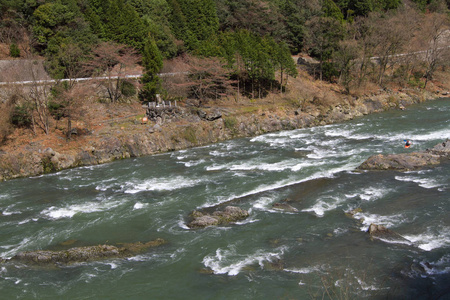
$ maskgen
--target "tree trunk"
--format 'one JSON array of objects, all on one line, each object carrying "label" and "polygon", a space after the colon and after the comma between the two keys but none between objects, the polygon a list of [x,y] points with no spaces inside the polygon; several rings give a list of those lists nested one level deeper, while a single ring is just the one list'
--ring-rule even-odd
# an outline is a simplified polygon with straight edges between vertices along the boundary
[{"label": "tree trunk", "polygon": [[67,139],[70,140],[71,138],[72,128],[72,124],[70,115],[69,114],[67,121]]}]

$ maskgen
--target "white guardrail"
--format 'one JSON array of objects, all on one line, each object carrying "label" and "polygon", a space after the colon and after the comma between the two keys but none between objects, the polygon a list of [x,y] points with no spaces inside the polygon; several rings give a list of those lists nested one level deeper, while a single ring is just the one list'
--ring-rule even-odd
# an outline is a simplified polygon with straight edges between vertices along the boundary
[{"label": "white guardrail", "polygon": [[[142,74],[138,75],[134,75],[114,76],[90,77],[84,78],[62,79],[35,80],[27,81],[2,82],[0,82],[0,86],[9,85],[19,85],[36,84],[41,85],[51,83],[61,82],[68,81],[73,81],[77,82],[93,80],[111,80],[121,78],[127,78],[134,79],[139,78],[143,76]],[[168,77],[186,74],[190,72],[173,72],[171,73],[158,73],[157,76],[162,77]]]}]

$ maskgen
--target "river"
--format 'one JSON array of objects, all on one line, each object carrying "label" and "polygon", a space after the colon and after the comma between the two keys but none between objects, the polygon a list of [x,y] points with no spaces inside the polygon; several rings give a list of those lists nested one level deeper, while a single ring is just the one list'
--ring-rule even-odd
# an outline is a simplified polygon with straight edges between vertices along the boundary
[{"label": "river", "polygon": [[[167,244],[132,257],[49,267],[32,266],[10,261],[0,265],[1,299],[344,299],[450,299],[450,162],[433,168],[409,172],[354,172],[355,168],[371,155],[379,153],[399,153],[425,150],[450,137],[450,99],[442,99],[409,107],[404,111],[395,110],[366,116],[344,123],[267,134],[257,137],[232,140],[212,145],[158,155],[124,160],[102,165],[72,169],[37,177],[0,182],[0,257],[9,258],[22,251],[42,249],[62,249],[64,244],[74,246],[144,242],[160,238],[167,240]],[[250,212],[250,218],[233,225],[192,230],[186,226],[189,214],[194,211],[229,202]],[[403,236],[397,240],[371,239],[365,231],[371,223],[384,225]],[[273,204],[286,200],[298,212],[286,212],[274,209]],[[412,141],[411,149],[403,148],[405,138]],[[356,209],[357,213],[351,218],[346,213]]]}]

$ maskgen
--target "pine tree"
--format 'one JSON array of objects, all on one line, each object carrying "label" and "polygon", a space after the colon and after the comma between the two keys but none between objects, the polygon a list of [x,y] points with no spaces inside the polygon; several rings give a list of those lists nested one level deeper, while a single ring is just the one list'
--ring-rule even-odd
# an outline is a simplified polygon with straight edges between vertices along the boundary
[{"label": "pine tree", "polygon": [[156,44],[154,39],[152,37],[148,37],[145,42],[143,53],[143,64],[145,72],[141,80],[143,87],[140,95],[143,102],[144,101],[150,101],[156,98],[156,94],[160,93],[161,89],[161,80],[157,74],[162,69],[163,63],[162,56]]}]

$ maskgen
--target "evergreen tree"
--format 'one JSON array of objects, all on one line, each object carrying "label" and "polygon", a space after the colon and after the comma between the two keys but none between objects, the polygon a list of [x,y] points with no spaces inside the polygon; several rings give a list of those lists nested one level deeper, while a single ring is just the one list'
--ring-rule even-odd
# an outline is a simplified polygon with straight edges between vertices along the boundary
[{"label": "evergreen tree", "polygon": [[[295,77],[297,76],[297,70],[296,65],[292,57],[287,44],[283,42],[276,45],[276,68],[280,73],[280,87],[282,91],[287,83],[288,76]],[[284,80],[284,76],[286,76],[286,80]]]},{"label": "evergreen tree", "polygon": [[286,37],[290,46],[293,52],[298,52],[302,49],[303,45],[303,40],[305,33],[305,26],[304,28],[305,21],[301,14],[300,9],[295,0],[285,0],[282,4],[281,11],[284,16],[288,33]]},{"label": "evergreen tree", "polygon": [[49,2],[39,6],[33,13],[32,30],[35,47],[38,51],[49,56],[53,55],[58,52],[60,46],[64,43],[75,43],[79,44],[80,48],[87,52],[92,44],[96,43],[96,39],[89,27],[83,18],[78,6],[68,0],[67,1]]},{"label": "evergreen tree", "polygon": [[177,39],[185,41],[190,34],[190,30],[187,27],[187,23],[186,18],[183,12],[179,2],[176,0],[168,0],[168,3],[171,9],[171,13],[169,16],[169,22],[171,26],[171,29]]},{"label": "evergreen tree", "polygon": [[140,96],[143,101],[150,101],[155,99],[156,94],[161,93],[161,81],[157,74],[161,69],[163,65],[163,61],[162,56],[153,38],[152,37],[148,37],[145,42],[142,59],[145,72],[141,80],[143,87]]},{"label": "evergreen tree", "polygon": [[344,21],[344,17],[339,7],[331,0],[324,0],[323,3],[322,10],[324,14],[325,17],[328,17],[333,18],[337,20],[342,23]]},{"label": "evergreen tree", "polygon": [[91,28],[102,38],[107,41],[113,41],[131,46],[142,51],[146,33],[146,29],[142,20],[134,8],[123,0],[107,0],[103,1],[95,0],[89,0],[89,6],[86,11],[86,15],[91,24]]},{"label": "evergreen tree", "polygon": [[201,42],[205,41],[215,36],[218,32],[219,24],[215,5],[212,0],[179,0],[179,3],[184,16],[189,16],[186,20],[186,24],[187,32],[184,40],[189,49],[197,49]]}]

